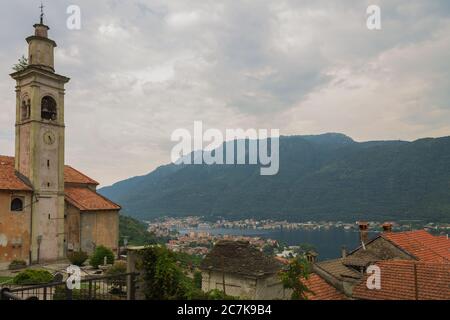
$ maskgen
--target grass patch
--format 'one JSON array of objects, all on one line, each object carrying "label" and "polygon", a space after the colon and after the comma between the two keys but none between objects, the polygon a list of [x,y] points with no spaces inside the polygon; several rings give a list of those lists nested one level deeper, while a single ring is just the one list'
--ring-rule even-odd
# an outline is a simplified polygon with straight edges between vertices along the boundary
[{"label": "grass patch", "polygon": [[1,276],[0,277],[0,284],[12,283],[13,277]]}]

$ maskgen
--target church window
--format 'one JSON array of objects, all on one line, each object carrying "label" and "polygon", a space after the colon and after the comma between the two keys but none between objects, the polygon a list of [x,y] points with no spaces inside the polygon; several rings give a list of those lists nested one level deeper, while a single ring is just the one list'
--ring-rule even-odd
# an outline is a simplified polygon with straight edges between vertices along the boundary
[{"label": "church window", "polygon": [[56,120],[57,118],[57,109],[56,102],[53,98],[49,96],[45,96],[42,100],[41,105],[41,118],[45,120]]},{"label": "church window", "polygon": [[19,198],[13,198],[11,202],[11,211],[15,212],[19,212],[23,211],[23,200]]},{"label": "church window", "polygon": [[30,113],[31,101],[26,99],[25,98],[22,102],[21,111],[21,116],[22,120],[26,120],[30,118]]}]

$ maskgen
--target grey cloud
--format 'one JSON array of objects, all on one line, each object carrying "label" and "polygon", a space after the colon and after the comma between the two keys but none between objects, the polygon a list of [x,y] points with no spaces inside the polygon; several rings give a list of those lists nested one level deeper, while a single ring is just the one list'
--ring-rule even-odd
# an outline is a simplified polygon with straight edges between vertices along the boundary
[{"label": "grey cloud", "polygon": [[[283,134],[316,133],[340,130],[359,139],[415,138],[425,135],[435,136],[449,134],[449,86],[450,72],[446,55],[450,7],[448,1],[419,1],[381,0],[383,30],[370,33],[365,26],[365,10],[373,1],[292,0],[272,1],[186,1],[140,0],[66,1],[47,2],[46,18],[51,28],[51,37],[57,41],[56,67],[58,72],[71,77],[66,96],[67,161],[107,184],[133,175],[144,174],[159,165],[169,161],[171,146],[170,135],[175,128],[191,128],[194,120],[203,120],[206,126],[221,129],[241,127],[280,128]],[[0,52],[0,92],[2,99],[0,118],[0,154],[13,154],[14,84],[8,75],[11,66],[26,49],[25,37],[32,33],[32,24],[37,21],[39,1],[9,0],[4,3],[9,13],[0,22],[0,39],[5,45]],[[82,8],[82,31],[71,31],[66,28],[66,6],[76,3]]]}]

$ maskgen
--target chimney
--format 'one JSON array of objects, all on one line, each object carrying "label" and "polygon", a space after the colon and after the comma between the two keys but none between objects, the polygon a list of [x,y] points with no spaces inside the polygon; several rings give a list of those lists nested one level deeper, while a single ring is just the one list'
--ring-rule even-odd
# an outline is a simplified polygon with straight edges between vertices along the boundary
[{"label": "chimney", "polygon": [[308,251],[306,254],[306,258],[309,263],[314,264],[317,260],[317,258],[318,254],[316,252],[312,251]]},{"label": "chimney", "polygon": [[347,251],[346,246],[342,246],[342,258],[345,259],[347,255]]},{"label": "chimney", "polygon": [[358,222],[360,237],[360,243],[362,244],[366,244],[368,241],[368,226],[369,226],[368,222],[360,221]]},{"label": "chimney", "polygon": [[392,230],[393,224],[389,222],[385,222],[382,226],[383,230],[383,232],[392,232]]}]

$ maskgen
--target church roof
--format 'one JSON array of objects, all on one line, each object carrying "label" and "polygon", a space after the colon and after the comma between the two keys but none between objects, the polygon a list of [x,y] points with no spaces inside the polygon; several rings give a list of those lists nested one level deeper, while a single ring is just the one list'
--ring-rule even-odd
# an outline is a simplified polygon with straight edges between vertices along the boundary
[{"label": "church roof", "polygon": [[[0,156],[0,190],[28,191],[32,191],[32,187],[28,185],[25,178],[20,176],[20,174],[16,172],[15,167],[15,163],[14,157],[4,156]],[[64,169],[64,179],[65,183],[81,184],[98,185],[99,183],[70,166],[66,165]]]},{"label": "church roof", "polygon": [[[98,185],[98,182],[90,178],[79,171],[69,166],[65,166],[64,175],[64,179],[66,184],[65,191],[65,200],[77,208],[82,211],[121,210],[120,206],[111,201],[85,186],[79,186],[82,185]],[[23,177],[15,170],[14,157],[0,156],[0,190],[23,191],[28,191],[32,192],[33,188],[27,183],[27,179]]]},{"label": "church roof", "polygon": [[82,187],[65,187],[65,200],[77,208],[82,211],[91,211],[114,210],[119,210],[122,208],[113,202],[88,188]]},{"label": "church roof", "polygon": [[14,166],[14,157],[0,156],[0,190],[23,191],[32,191],[32,188],[23,180],[19,176],[16,172]]},{"label": "church roof", "polygon": [[70,166],[66,165],[64,169],[64,179],[65,183],[86,184],[98,185],[100,184],[96,181],[85,175],[79,171]]}]

